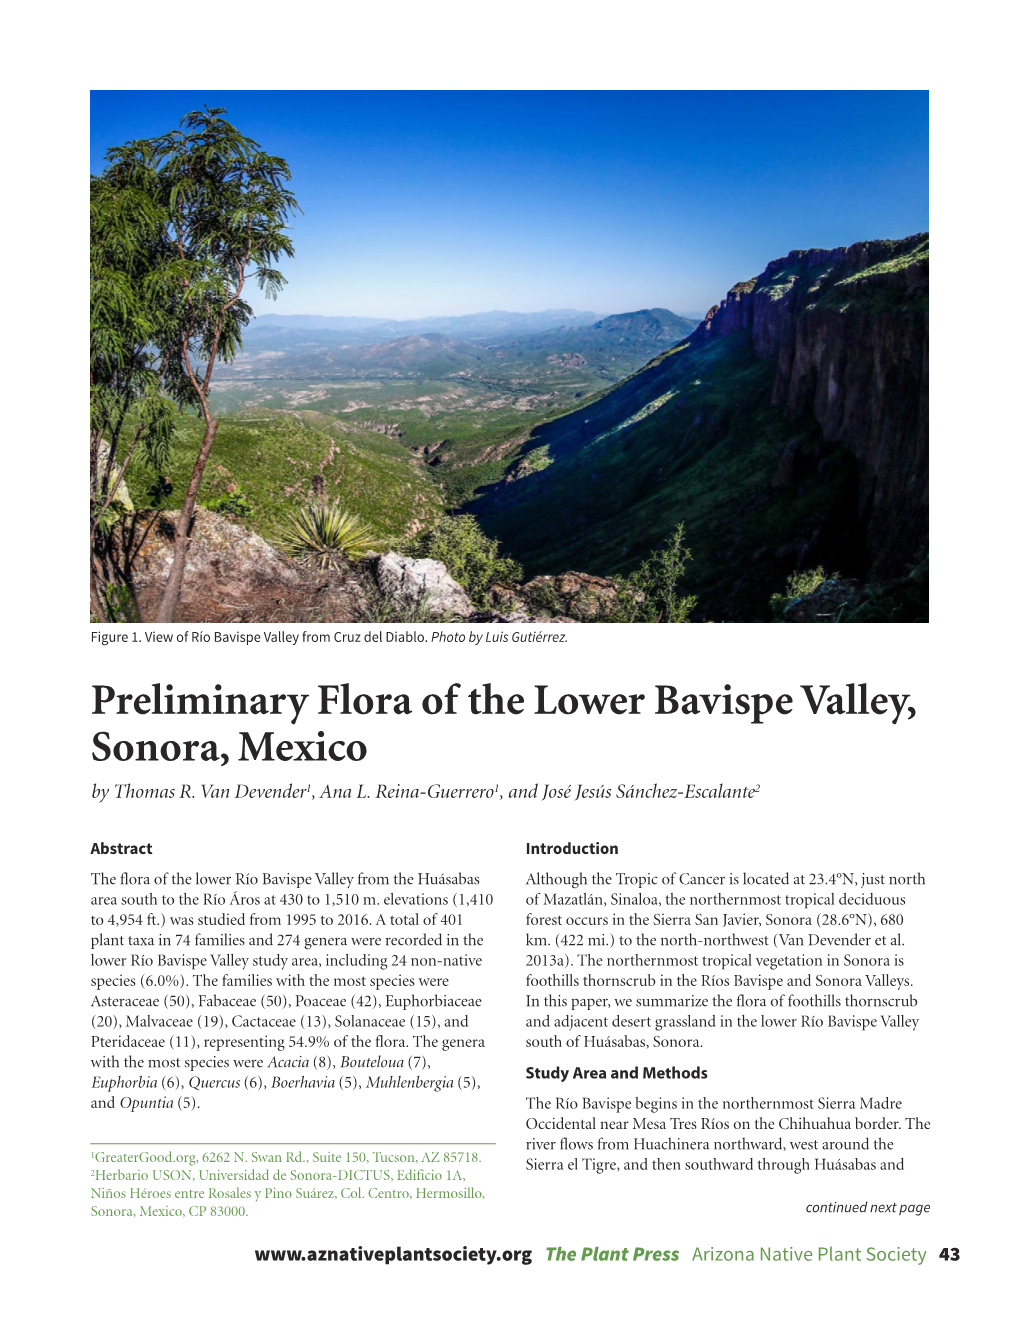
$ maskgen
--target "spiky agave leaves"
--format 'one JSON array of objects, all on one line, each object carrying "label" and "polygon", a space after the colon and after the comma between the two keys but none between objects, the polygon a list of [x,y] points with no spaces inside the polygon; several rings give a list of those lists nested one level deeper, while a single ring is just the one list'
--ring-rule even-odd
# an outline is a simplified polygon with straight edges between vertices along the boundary
[{"label": "spiky agave leaves", "polygon": [[313,503],[294,513],[281,532],[280,541],[286,553],[322,570],[337,569],[344,560],[359,560],[368,552],[379,547],[371,528],[358,516],[335,504]]}]

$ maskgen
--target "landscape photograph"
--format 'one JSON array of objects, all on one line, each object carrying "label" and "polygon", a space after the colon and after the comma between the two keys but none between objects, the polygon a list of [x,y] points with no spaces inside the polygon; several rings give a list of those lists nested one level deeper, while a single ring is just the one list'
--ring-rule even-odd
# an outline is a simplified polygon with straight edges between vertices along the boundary
[{"label": "landscape photograph", "polygon": [[110,91],[92,93],[90,267],[90,620],[94,623],[919,623],[928,621],[928,100],[926,92],[406,92]]}]

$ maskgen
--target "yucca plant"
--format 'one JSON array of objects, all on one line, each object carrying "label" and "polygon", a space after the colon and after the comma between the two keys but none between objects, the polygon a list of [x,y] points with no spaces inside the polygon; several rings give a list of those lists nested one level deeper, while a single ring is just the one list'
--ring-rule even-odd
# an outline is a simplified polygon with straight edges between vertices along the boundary
[{"label": "yucca plant", "polygon": [[315,503],[301,509],[293,515],[283,529],[280,539],[286,553],[324,570],[337,569],[344,560],[358,560],[371,550],[378,548],[378,543],[370,527],[358,516],[335,504]]}]

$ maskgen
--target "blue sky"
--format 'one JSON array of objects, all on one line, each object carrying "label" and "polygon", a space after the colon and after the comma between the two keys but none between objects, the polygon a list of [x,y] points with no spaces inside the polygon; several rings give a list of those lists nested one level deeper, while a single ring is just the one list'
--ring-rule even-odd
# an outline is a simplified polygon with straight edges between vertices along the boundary
[{"label": "blue sky", "polygon": [[107,146],[174,128],[184,113],[203,104],[225,106],[232,123],[289,162],[302,213],[293,223],[296,258],[283,264],[288,284],[273,311],[405,318],[499,309],[523,311],[567,307],[608,313],[656,305],[699,315],[732,285],[793,248],[832,247],[868,238],[899,237],[928,228],[928,106],[925,92],[231,92],[211,91],[93,92],[91,169],[100,171]]}]

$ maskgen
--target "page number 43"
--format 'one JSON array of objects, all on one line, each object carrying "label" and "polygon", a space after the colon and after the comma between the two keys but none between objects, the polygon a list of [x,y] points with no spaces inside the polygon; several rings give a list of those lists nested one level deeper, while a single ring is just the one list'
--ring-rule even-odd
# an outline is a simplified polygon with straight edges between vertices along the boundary
[{"label": "page number 43", "polygon": [[954,1247],[952,1248],[946,1247],[939,1252],[939,1258],[943,1260],[955,1262],[959,1260],[960,1256],[959,1248]]}]

